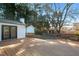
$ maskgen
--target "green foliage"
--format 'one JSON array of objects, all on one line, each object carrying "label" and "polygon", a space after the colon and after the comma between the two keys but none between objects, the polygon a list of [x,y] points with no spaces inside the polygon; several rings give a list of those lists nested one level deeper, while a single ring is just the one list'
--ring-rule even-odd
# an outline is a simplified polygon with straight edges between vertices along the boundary
[{"label": "green foliage", "polygon": [[16,10],[15,5],[14,3],[6,3],[4,4],[5,8],[4,13],[6,19],[14,20],[15,18],[15,8]]},{"label": "green foliage", "polygon": [[2,5],[6,6],[5,7],[4,14],[6,19],[13,20],[19,20],[19,18],[25,18],[25,22],[27,25],[31,23],[29,22],[33,22],[32,17],[32,16],[36,16],[37,15],[36,11],[32,10],[29,9],[32,8],[27,5],[29,4],[23,3],[6,3]]}]

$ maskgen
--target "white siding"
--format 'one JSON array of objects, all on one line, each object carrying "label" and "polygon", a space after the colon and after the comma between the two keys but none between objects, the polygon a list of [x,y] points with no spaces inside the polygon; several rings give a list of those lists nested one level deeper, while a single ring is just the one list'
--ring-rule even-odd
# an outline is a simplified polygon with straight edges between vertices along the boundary
[{"label": "white siding", "polygon": [[13,26],[17,26],[17,39],[21,38],[25,38],[25,34],[26,30],[25,32],[25,27],[26,26],[22,25],[11,24],[5,23],[0,23],[0,42],[2,39],[2,27],[1,29],[2,25],[8,25]]},{"label": "white siding", "polygon": [[17,38],[25,38],[25,26],[20,26],[20,24],[17,28],[17,36],[18,34]]}]

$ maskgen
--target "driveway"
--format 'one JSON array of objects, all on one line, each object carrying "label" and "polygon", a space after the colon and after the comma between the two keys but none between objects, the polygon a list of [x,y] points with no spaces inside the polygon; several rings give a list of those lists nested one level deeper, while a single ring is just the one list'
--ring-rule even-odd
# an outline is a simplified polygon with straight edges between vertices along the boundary
[{"label": "driveway", "polygon": [[4,55],[9,56],[79,56],[79,43],[77,42],[71,41],[67,41],[58,39],[54,40],[47,39],[45,40],[46,39],[34,38],[29,38],[27,39],[16,40],[10,41],[1,42],[0,45],[1,45],[0,48],[0,55],[3,55],[6,56]]}]

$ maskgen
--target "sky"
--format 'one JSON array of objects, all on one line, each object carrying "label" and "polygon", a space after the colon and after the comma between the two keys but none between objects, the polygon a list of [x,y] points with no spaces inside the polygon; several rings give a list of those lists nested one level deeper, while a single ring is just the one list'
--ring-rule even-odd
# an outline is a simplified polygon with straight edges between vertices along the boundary
[{"label": "sky", "polygon": [[[77,19],[74,19],[70,22],[69,20],[69,24],[72,25],[73,25],[73,23],[79,22],[79,3],[73,3],[71,7],[70,6],[70,10],[74,12],[75,14],[72,15]],[[66,5],[63,3],[56,3],[56,7],[59,8],[59,6],[61,11],[64,7]],[[69,19],[71,18],[66,18]]]},{"label": "sky", "polygon": [[[74,4],[70,7],[73,9],[79,9],[79,3],[72,3]],[[57,7],[61,7],[61,10],[65,5],[65,3],[56,3],[57,6],[55,7],[59,6]]]},{"label": "sky", "polygon": [[72,23],[75,22],[79,22],[79,3],[76,3],[72,5],[71,8],[71,9],[75,11],[73,12],[77,14],[75,14],[74,13],[74,17],[76,15],[76,19],[72,21]]},{"label": "sky", "polygon": [[[72,15],[76,18],[71,21],[72,22],[69,21],[69,23],[79,22],[79,3],[73,3],[71,7],[70,8],[71,12],[72,10],[74,14]],[[55,3],[55,6],[54,3],[50,3],[52,4],[52,9],[54,9],[56,4],[56,8],[61,8],[60,9],[60,10],[64,10],[63,9],[66,3]],[[70,18],[66,18],[69,20]]]}]

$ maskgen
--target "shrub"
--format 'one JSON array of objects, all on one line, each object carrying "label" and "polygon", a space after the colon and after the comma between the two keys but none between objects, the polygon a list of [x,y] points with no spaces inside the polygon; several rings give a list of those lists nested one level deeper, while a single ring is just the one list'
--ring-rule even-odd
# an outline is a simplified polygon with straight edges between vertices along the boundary
[{"label": "shrub", "polygon": [[78,36],[79,36],[79,31],[75,31],[75,35]]}]

